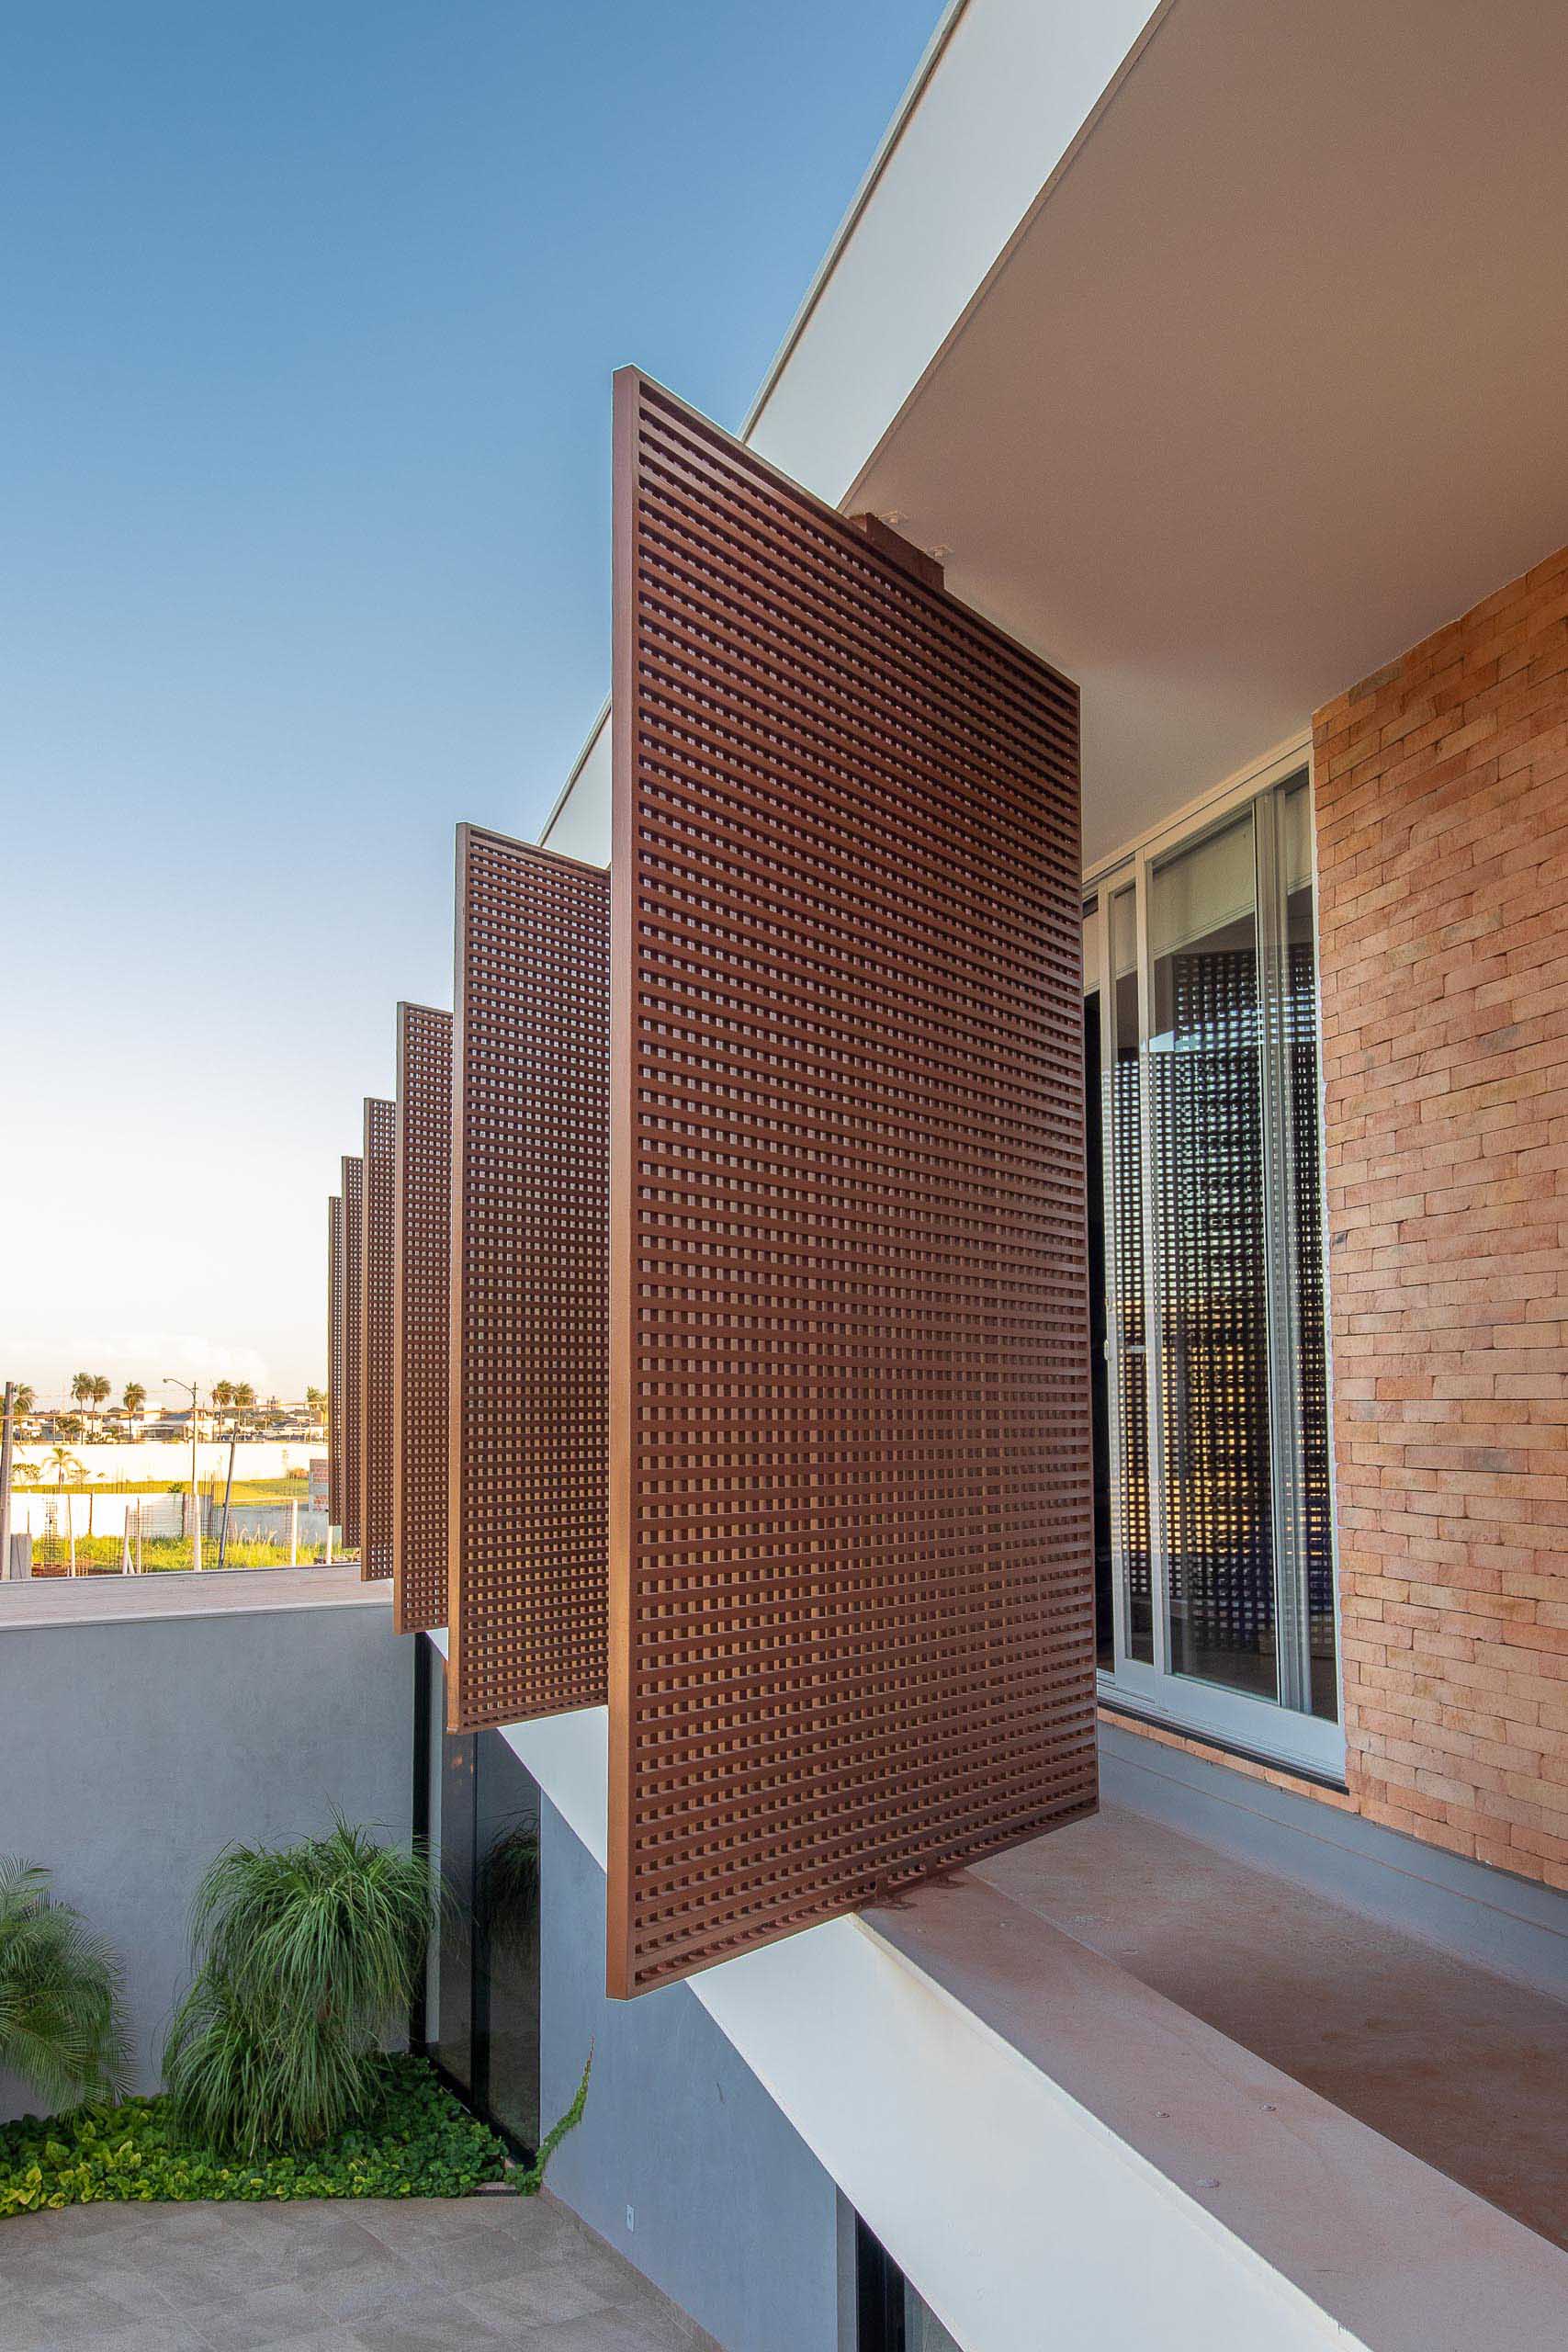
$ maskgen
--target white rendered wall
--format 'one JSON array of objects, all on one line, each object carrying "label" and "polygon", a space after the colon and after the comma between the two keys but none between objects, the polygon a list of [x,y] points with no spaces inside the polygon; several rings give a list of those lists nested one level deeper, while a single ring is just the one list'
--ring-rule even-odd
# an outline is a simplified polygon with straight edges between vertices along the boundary
[{"label": "white rendered wall", "polygon": [[[110,1486],[153,1480],[175,1486],[188,1486],[191,1469],[191,1444],[186,1438],[169,1441],[138,1440],[124,1442],[62,1441],[73,1462],[80,1464],[87,1480]],[[325,1459],[325,1440],[240,1441],[233,1451],[235,1481],[300,1476],[302,1499],[308,1499],[308,1474],[311,1459]],[[53,1485],[56,1475],[51,1457],[55,1440],[17,1440],[14,1453],[14,1483],[21,1483],[24,1466],[39,1473],[45,1485]],[[226,1477],[231,1455],[227,1437],[220,1440],[197,1440],[197,1481]]]},{"label": "white rendered wall", "polygon": [[[794,1936],[692,1977],[690,1987],[781,2109],[947,2327],[973,2352],[1037,2352],[1046,2341],[1068,2352],[1215,2352],[1215,2347],[1268,2347],[1268,2352],[1348,2352],[1357,2338],[1021,2054],[858,1918],[845,1917]],[[606,1854],[607,1711],[592,1709],[506,1728],[504,1736],[602,1869]]]},{"label": "white rendered wall", "polygon": [[1062,164],[1156,9],[1145,0],[969,0],[949,15],[935,67],[882,162],[852,232],[810,297],[784,365],[759,404],[746,435],[750,445],[824,499],[839,503],[1044,186]]}]

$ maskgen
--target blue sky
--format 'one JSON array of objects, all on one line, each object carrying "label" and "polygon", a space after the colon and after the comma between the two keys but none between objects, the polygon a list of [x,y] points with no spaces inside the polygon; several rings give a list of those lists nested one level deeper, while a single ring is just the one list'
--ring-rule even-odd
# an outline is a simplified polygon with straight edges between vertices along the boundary
[{"label": "blue sky", "polygon": [[0,790],[7,1061],[0,1174],[0,1370],[49,1390],[79,1366],[124,1377],[231,1373],[288,1395],[322,1374],[322,1203],[367,1091],[390,1091],[393,1001],[449,1001],[451,830],[460,817],[532,832],[564,781],[608,679],[609,374],[634,359],[726,424],[737,426],[935,23],[940,0],[795,0],[792,6],[381,0],[21,0],[0,28]]}]

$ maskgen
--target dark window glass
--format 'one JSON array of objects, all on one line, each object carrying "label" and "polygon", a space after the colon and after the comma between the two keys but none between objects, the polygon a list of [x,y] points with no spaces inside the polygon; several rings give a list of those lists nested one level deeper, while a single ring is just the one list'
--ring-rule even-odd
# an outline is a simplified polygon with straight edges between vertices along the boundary
[{"label": "dark window glass", "polygon": [[1326,1341],[1320,1165],[1318,1027],[1315,979],[1315,933],[1307,788],[1302,784],[1282,797],[1280,831],[1285,891],[1286,983],[1285,1033],[1293,1197],[1293,1274],[1301,1444],[1302,1540],[1305,1554],[1311,1713],[1331,1722],[1338,1716],[1326,1366]]},{"label": "dark window glass", "polygon": [[502,1734],[454,1735],[444,1730],[446,1700],[443,1660],[433,1644],[424,1644],[428,1656],[427,1703],[416,1709],[416,1730],[426,1750],[416,1770],[416,1795],[426,1792],[429,1849],[446,1899],[429,1957],[422,2014],[416,2004],[413,2034],[477,2111],[522,2149],[536,2149],[539,2134],[540,1792]]},{"label": "dark window glass", "polygon": [[475,1907],[479,1926],[480,2008],[489,2033],[484,2101],[491,2115],[513,2139],[533,2149],[539,2141],[539,1791],[532,1777],[500,1734],[479,1736],[479,1833]]},{"label": "dark window glass", "polygon": [[1110,903],[1112,998],[1111,1176],[1115,1263],[1114,1348],[1119,1480],[1114,1502],[1124,1574],[1127,1656],[1137,1662],[1153,1663],[1153,1600],[1148,1445],[1142,1153],[1142,1076],[1134,889],[1129,887],[1116,892]]},{"label": "dark window glass", "polygon": [[[476,2089],[474,2075],[473,1928],[475,1795],[475,1736],[439,1730],[440,1765],[437,1815],[433,1826],[433,1841],[446,1895],[437,1943],[435,2000],[429,2030],[431,2053],[458,2086],[472,2098]],[[444,1721],[444,1703],[436,1724]]]},{"label": "dark window glass", "polygon": [[1106,1358],[1106,1257],[1101,1085],[1100,1001],[1098,991],[1086,996],[1084,1011],[1089,1274],[1089,1281],[1094,1558],[1097,1663],[1109,1671],[1114,1665],[1108,1368]]}]

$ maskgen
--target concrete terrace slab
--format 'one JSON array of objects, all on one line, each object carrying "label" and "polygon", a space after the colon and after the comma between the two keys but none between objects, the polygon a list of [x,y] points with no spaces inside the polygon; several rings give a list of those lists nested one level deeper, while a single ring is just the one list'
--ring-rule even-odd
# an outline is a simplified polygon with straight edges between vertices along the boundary
[{"label": "concrete terrace slab", "polygon": [[864,1912],[862,1923],[1037,2072],[1120,2148],[1145,2188],[1221,2227],[1234,2245],[1370,2352],[1562,2352],[1568,2312],[1568,2256],[1560,2244],[1568,2171],[1558,2128],[1568,2050],[1568,2009],[1116,1807],[1101,1814]]},{"label": "concrete terrace slab", "polygon": [[717,2352],[711,2339],[547,2193],[535,2199],[483,2195],[463,2199],[303,2201],[279,2204],[93,2205],[0,2222],[0,2341],[13,2352],[445,2352],[445,2347],[515,2346],[519,2352]]},{"label": "concrete terrace slab", "polygon": [[1146,1816],[1107,1804],[1100,1815],[977,1866],[976,1878],[1107,1958],[1194,2017],[1562,2248],[1568,2250],[1568,2001],[1500,1976]]},{"label": "concrete terrace slab", "polygon": [[135,1576],[106,1575],[0,1580],[0,1632],[17,1628],[252,1612],[316,1607],[390,1607],[389,1579],[361,1582],[356,1562],[332,1566],[203,1571],[174,1570]]}]

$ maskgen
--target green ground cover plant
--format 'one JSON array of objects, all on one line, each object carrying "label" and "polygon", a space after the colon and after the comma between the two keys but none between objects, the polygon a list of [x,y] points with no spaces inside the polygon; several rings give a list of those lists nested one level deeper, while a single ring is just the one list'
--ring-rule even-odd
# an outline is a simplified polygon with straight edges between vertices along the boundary
[{"label": "green ground cover plant", "polygon": [[247,2159],[192,2137],[170,2097],[135,2098],[50,2119],[29,2117],[0,2128],[0,2217],[92,2201],[257,2201],[307,2198],[459,2197],[501,2181],[525,2194],[531,2176],[512,2166],[502,2143],[446,2088],[424,2060],[406,2055],[379,2056],[367,2070],[366,2107],[360,2118],[307,2148],[278,2147]]},{"label": "green ground cover plant", "polygon": [[[112,1955],[69,1907],[51,1901],[45,1872],[24,1863],[0,1864],[0,2059],[65,2111],[0,2125],[0,2218],[76,2203],[463,2196],[493,2182],[525,2196],[537,2192],[553,2150],[582,2117],[588,2094],[592,2051],[571,2105],[547,2134],[532,2165],[514,2165],[502,2139],[468,2111],[425,2059],[382,2047],[401,2024],[443,1902],[421,1845],[383,1845],[338,1815],[326,1834],[278,1849],[230,1847],[204,1874],[193,1910],[194,1983],[175,2015],[164,2056],[167,2090],[158,2097],[119,2097],[125,2064],[118,1971]],[[526,1902],[537,1860],[530,1830],[514,1838],[503,1892]]]}]

